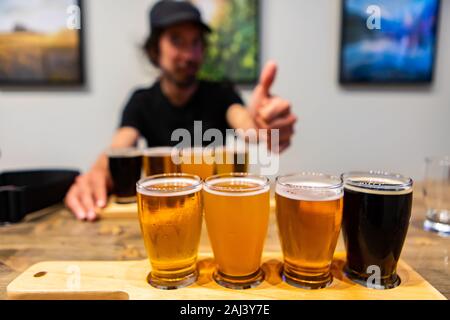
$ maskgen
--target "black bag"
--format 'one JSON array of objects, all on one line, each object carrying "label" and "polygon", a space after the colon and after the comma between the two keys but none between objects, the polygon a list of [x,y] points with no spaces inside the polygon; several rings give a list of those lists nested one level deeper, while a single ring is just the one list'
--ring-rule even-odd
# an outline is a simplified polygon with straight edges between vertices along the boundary
[{"label": "black bag", "polygon": [[5,172],[0,175],[0,223],[16,223],[20,221],[29,213],[37,211],[58,203],[62,201],[70,187],[79,173],[78,171],[68,170],[36,170],[34,171],[27,171]]}]

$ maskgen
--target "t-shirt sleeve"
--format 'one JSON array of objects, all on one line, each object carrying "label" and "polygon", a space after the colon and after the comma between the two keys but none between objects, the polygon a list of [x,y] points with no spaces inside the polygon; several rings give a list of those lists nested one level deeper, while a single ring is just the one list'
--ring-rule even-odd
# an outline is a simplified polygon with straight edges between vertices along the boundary
[{"label": "t-shirt sleeve", "polygon": [[143,128],[142,125],[142,115],[141,117],[142,102],[137,91],[131,95],[131,96],[124,109],[123,110],[119,128],[128,127],[132,127],[136,129],[141,133]]}]

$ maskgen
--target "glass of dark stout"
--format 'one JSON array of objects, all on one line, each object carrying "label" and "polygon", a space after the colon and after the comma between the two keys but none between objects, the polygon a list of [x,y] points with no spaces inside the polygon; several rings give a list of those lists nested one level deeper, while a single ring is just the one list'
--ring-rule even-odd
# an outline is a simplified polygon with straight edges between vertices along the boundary
[{"label": "glass of dark stout", "polygon": [[136,202],[136,183],[140,180],[142,171],[142,152],[135,148],[112,148],[106,151],[109,161],[109,168],[113,186],[113,194],[115,197],[115,202],[119,204],[126,204]]},{"label": "glass of dark stout", "polygon": [[342,175],[344,183],[344,203],[342,228],[347,254],[347,260],[344,270],[346,276],[355,282],[369,288],[378,289],[389,289],[398,286],[401,280],[396,271],[397,265],[406,236],[409,224],[412,209],[413,183],[412,179],[401,175],[382,172],[368,171],[370,172],[351,172]]}]

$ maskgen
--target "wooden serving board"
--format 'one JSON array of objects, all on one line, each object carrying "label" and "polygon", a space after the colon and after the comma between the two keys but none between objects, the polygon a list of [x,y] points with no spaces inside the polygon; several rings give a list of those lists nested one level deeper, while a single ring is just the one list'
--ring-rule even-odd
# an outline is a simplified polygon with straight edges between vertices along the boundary
[{"label": "wooden serving board", "polygon": [[150,265],[147,260],[137,261],[119,261],[109,262],[103,261],[42,262],[31,267],[9,284],[7,288],[8,298],[13,299],[111,299],[198,300],[213,299],[224,300],[282,299],[295,300],[322,299],[351,300],[367,299],[372,300],[401,300],[405,299],[420,300],[445,300],[445,297],[441,294],[403,261],[399,261],[398,272],[402,280],[401,285],[396,288],[388,290],[379,290],[369,289],[354,283],[344,277],[341,270],[344,264],[345,254],[337,254],[332,265],[334,280],[330,287],[317,290],[306,290],[293,287],[283,282],[280,276],[282,266],[280,253],[266,253],[263,258],[263,268],[266,274],[266,280],[256,288],[239,291],[223,288],[215,283],[211,276],[214,269],[214,262],[210,254],[200,254],[198,263],[200,275],[198,280],[194,285],[182,289],[166,291],[153,288],[146,281],[146,277],[150,270]]}]

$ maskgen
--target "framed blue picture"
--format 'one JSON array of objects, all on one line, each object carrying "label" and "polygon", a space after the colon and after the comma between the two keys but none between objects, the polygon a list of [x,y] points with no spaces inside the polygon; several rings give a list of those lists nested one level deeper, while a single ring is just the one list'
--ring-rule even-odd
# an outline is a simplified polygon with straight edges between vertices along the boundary
[{"label": "framed blue picture", "polygon": [[428,84],[432,82],[435,62],[440,0],[342,0],[342,20],[340,66],[340,80],[341,84],[362,83],[392,83],[405,84],[414,83]]}]

